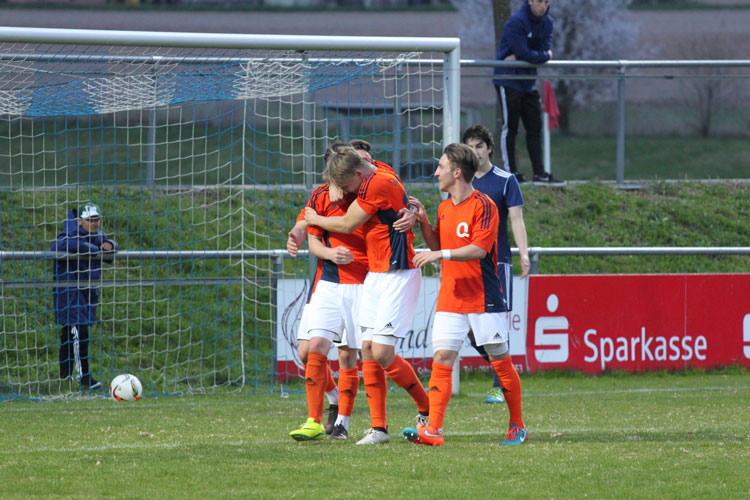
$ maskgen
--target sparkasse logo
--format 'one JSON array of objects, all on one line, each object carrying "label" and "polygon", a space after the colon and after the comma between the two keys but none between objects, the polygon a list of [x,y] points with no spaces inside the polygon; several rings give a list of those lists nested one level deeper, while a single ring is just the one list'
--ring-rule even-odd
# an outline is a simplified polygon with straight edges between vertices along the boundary
[{"label": "sparkasse logo", "polygon": [[531,277],[527,288],[528,320],[525,339],[526,359],[530,371],[557,369],[579,370],[585,373],[596,374],[615,369],[630,372],[638,372],[661,369],[710,368],[738,364],[750,369],[750,311],[749,307],[750,273],[725,275],[699,274],[611,275],[552,275]]},{"label": "sparkasse logo", "polygon": [[707,340],[705,336],[699,335],[694,337],[690,335],[657,336],[647,335],[647,329],[643,325],[639,336],[627,337],[623,336],[611,337],[599,337],[596,329],[588,329],[583,336],[587,351],[584,361],[591,363],[599,362],[602,372],[606,369],[608,363],[613,361],[624,362],[667,361],[688,360],[695,359],[706,360]]},{"label": "sparkasse logo", "polygon": [[[561,363],[567,361],[569,356],[569,323],[567,318],[563,316],[543,316],[536,320],[534,329],[535,355],[536,360],[541,363]],[[547,310],[551,313],[555,313],[559,306],[559,300],[556,294],[550,294],[547,299]]]},{"label": "sparkasse logo", "polygon": [[[586,328],[583,338],[583,362],[591,364],[597,364],[602,372],[614,361],[621,363],[632,363],[660,361],[687,361],[692,359],[705,360],[708,344],[706,337],[702,335],[649,335],[646,326],[640,326],[640,335],[611,335],[601,334],[594,328]],[[536,361],[540,363],[564,363],[570,358],[570,332],[571,326],[566,316],[542,316],[537,319],[534,325],[534,353]],[[560,305],[557,294],[552,293],[547,298],[546,305],[548,313],[555,313]],[[744,338],[746,343],[750,341],[750,313],[744,318]],[[750,345],[744,345],[745,356],[750,358]],[[579,353],[582,346],[578,345]]]}]

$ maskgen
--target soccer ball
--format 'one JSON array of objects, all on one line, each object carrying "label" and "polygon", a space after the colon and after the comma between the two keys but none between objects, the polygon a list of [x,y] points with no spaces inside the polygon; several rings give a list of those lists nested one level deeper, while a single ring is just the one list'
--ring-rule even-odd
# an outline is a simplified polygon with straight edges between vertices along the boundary
[{"label": "soccer ball", "polygon": [[142,385],[138,378],[131,374],[122,374],[115,377],[111,382],[109,388],[110,395],[117,401],[136,401],[141,398],[142,390]]}]

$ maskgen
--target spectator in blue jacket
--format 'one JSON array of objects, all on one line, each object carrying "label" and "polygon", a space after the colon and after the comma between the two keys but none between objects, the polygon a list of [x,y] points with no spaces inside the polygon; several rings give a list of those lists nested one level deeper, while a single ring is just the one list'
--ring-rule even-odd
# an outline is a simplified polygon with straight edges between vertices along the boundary
[{"label": "spectator in blue jacket", "polygon": [[62,231],[51,245],[51,250],[76,255],[53,261],[53,279],[58,282],[65,282],[67,286],[58,285],[54,288],[53,297],[56,323],[61,326],[59,360],[60,378],[64,380],[73,375],[83,388],[94,389],[101,389],[101,383],[92,378],[90,371],[88,351],[89,341],[89,328],[96,320],[96,310],[99,300],[99,292],[98,283],[101,275],[102,259],[111,259],[111,255],[103,255],[102,252],[112,252],[120,249],[114,240],[108,238],[100,229],[102,215],[99,207],[91,203],[86,203],[79,209],[71,209],[67,215]]},{"label": "spectator in blue jacket", "polygon": [[[493,80],[498,94],[499,114],[502,118],[500,145],[504,169],[514,174],[519,182],[525,182],[526,178],[517,169],[515,148],[519,119],[523,121],[526,132],[526,143],[533,170],[533,179],[535,183],[549,185],[559,185],[564,184],[544,171],[542,156],[542,128],[540,96],[535,88],[537,69],[533,68],[498,68],[494,71],[498,77]],[[552,58],[551,44],[553,29],[553,20],[549,15],[550,0],[527,0],[518,11],[510,17],[504,26],[500,43],[497,49],[496,59],[507,61],[524,61],[534,64],[545,63]],[[531,75],[526,79],[517,79],[503,78],[503,75]]]}]

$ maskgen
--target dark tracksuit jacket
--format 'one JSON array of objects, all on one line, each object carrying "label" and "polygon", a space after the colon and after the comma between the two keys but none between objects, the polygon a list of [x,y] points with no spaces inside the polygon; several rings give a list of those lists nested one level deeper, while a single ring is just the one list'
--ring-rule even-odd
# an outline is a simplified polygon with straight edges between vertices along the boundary
[{"label": "dark tracksuit jacket", "polygon": [[52,243],[50,249],[55,251],[81,255],[77,258],[56,260],[53,263],[53,277],[55,281],[70,282],[70,287],[54,287],[53,296],[56,323],[63,326],[80,325],[90,325],[96,321],[96,310],[99,300],[99,289],[97,285],[101,275],[102,262],[100,258],[90,258],[93,254],[97,254],[105,241],[109,241],[117,252],[120,247],[100,230],[94,233],[88,233],[77,223],[77,209],[71,209],[67,215],[62,231]]},{"label": "dark tracksuit jacket", "polygon": [[[547,11],[541,18],[537,18],[532,12],[529,4],[525,2],[519,10],[508,19],[504,26],[500,43],[496,52],[496,60],[503,60],[512,53],[519,60],[535,64],[546,63],[549,59],[548,49],[550,50],[554,23]],[[506,74],[525,75],[537,75],[536,68],[498,68],[493,71],[499,77],[492,80],[494,84],[512,88],[522,92],[527,92],[533,90],[535,83],[535,78],[525,79],[503,79],[502,75]]]}]

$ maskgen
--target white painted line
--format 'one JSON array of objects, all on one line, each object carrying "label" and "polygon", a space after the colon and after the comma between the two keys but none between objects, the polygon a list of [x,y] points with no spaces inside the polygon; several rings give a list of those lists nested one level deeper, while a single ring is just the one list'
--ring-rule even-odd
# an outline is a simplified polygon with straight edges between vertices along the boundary
[{"label": "white painted line", "polygon": [[[601,390],[573,391],[563,391],[555,393],[545,393],[523,392],[523,397],[563,397],[593,395],[612,394],[636,394],[686,392],[725,391],[741,391],[750,390],[750,386],[745,385],[743,386],[716,386],[696,387],[674,388],[650,388],[628,389]],[[486,397],[487,393],[471,393],[467,396],[476,397]]]},{"label": "white painted line", "polygon": [[[206,446],[203,442],[186,443],[182,442],[174,443],[138,443],[89,446],[67,447],[40,447],[32,448],[4,449],[0,450],[0,455],[16,455],[22,453],[57,452],[67,453],[84,451],[91,452],[102,451],[136,449],[167,449],[197,446]],[[219,445],[236,447],[248,445],[242,442],[218,442]]]}]

